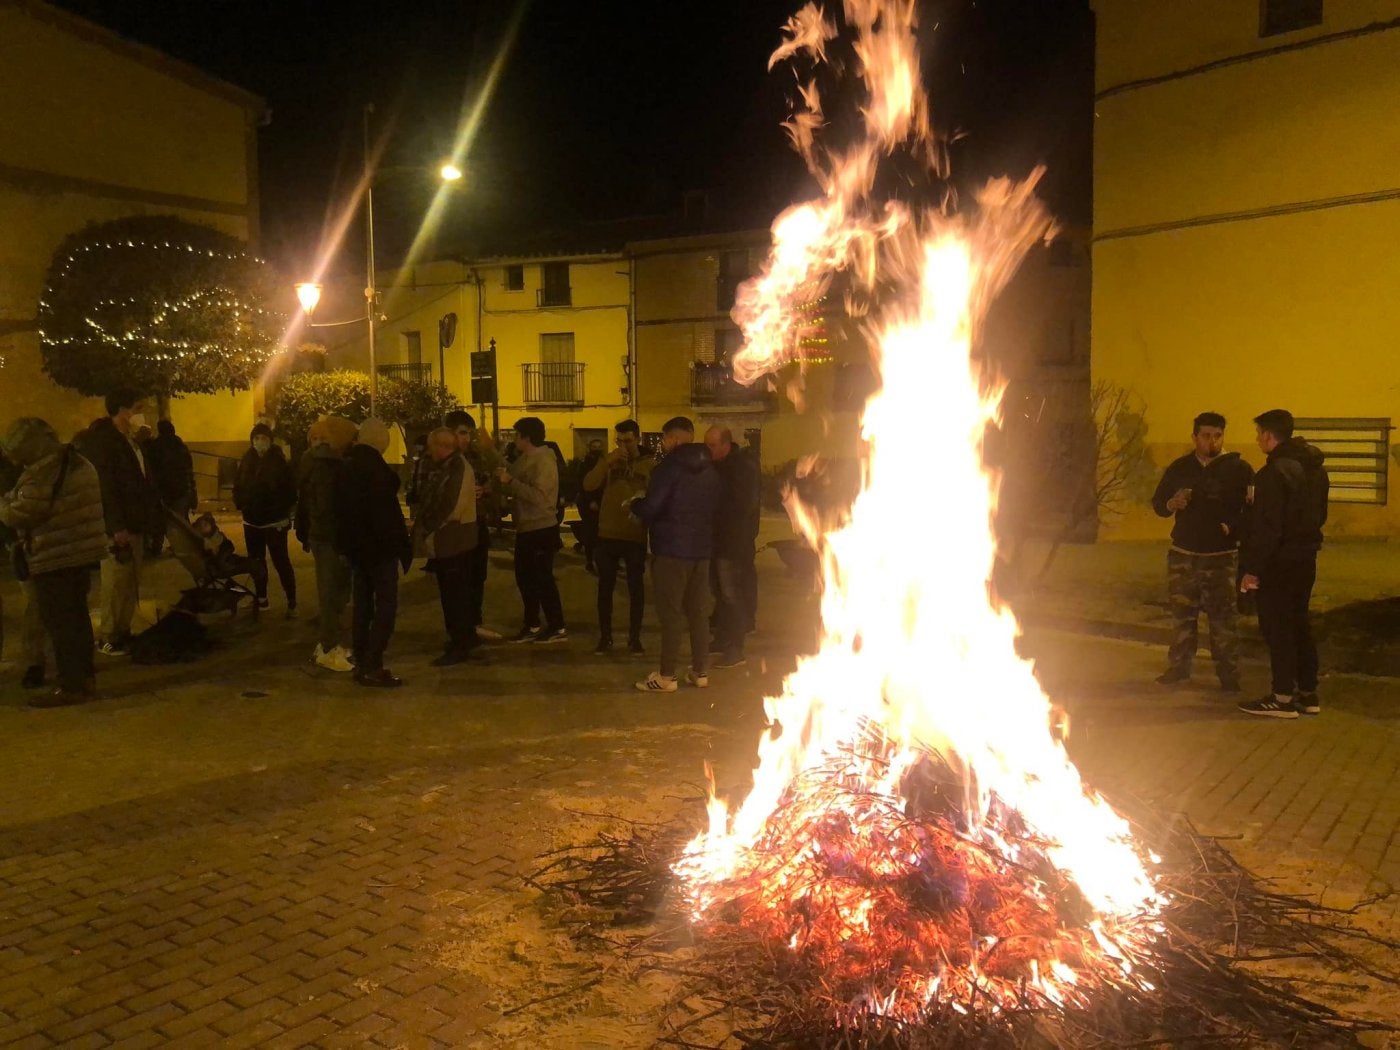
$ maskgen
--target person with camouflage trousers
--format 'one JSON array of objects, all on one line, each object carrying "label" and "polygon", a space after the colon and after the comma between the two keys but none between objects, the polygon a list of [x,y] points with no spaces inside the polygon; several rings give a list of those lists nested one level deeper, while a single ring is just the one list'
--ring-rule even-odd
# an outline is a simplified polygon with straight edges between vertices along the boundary
[{"label": "person with camouflage trousers", "polygon": [[1208,619],[1212,659],[1223,691],[1239,691],[1236,615],[1237,546],[1253,470],[1237,453],[1222,453],[1226,418],[1210,411],[1196,416],[1193,428],[1193,450],[1167,466],[1151,502],[1159,517],[1175,516],[1168,556],[1168,593],[1175,631],[1168,653],[1168,667],[1156,680],[1167,686],[1189,680],[1192,660],[1198,648],[1198,617],[1203,610]]}]

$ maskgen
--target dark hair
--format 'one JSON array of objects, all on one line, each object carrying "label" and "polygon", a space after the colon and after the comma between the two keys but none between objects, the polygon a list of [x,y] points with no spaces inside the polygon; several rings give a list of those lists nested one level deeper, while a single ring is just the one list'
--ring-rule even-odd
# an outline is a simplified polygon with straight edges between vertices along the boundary
[{"label": "dark hair", "polygon": [[476,430],[475,420],[469,412],[459,408],[447,413],[444,420],[444,425],[455,430],[460,427],[465,426],[471,429]]},{"label": "dark hair", "polygon": [[1216,427],[1223,430],[1226,426],[1226,420],[1224,416],[1218,413],[1212,412],[1202,412],[1193,420],[1193,434],[1199,431],[1203,426]]},{"label": "dark hair", "polygon": [[162,419],[157,422],[157,431],[160,436],[174,436],[176,432],[173,422],[167,419]]},{"label": "dark hair", "polygon": [[694,435],[694,424],[688,417],[682,416],[678,416],[670,419],[664,424],[662,430],[663,434],[667,434],[675,430],[680,430]]},{"label": "dark hair", "polygon": [[1285,441],[1292,437],[1294,430],[1295,423],[1293,415],[1285,409],[1274,409],[1265,412],[1253,419],[1257,427],[1272,434],[1280,441]]},{"label": "dark hair", "polygon": [[546,435],[545,423],[539,417],[523,417],[515,422],[513,429],[517,435],[527,438],[534,446],[539,447],[544,444]]},{"label": "dark hair", "polygon": [[142,396],[133,389],[123,387],[110,390],[105,397],[105,406],[108,416],[114,416],[123,409],[133,407],[142,400]]},{"label": "dark hair", "polygon": [[619,433],[630,433],[640,439],[641,432],[638,423],[632,419],[628,419],[615,424],[614,430]]}]

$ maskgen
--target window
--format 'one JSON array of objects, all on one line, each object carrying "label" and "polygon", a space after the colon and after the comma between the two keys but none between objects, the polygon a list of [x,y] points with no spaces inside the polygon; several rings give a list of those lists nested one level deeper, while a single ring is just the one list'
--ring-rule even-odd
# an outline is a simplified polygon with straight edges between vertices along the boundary
[{"label": "window", "polygon": [[509,291],[520,291],[524,289],[524,265],[507,265],[504,270],[504,288]]},{"label": "window", "polygon": [[744,250],[721,251],[718,261],[719,265],[717,280],[717,309],[727,312],[733,308],[738,287],[749,275],[748,253]]},{"label": "window", "polygon": [[571,295],[569,266],[567,262],[542,264],[542,287],[538,290],[537,304],[542,307],[571,305]]},{"label": "window", "polygon": [[404,359],[406,363],[417,365],[422,363],[422,340],[420,331],[404,331],[402,335],[404,340]]},{"label": "window", "polygon": [[526,404],[581,404],[583,400],[583,366],[575,363],[574,332],[561,333],[545,333],[540,335],[540,361],[537,365],[526,364],[523,368]]},{"label": "window", "polygon": [[1260,0],[1260,37],[1292,32],[1319,25],[1323,22],[1323,0]]},{"label": "window", "polygon": [[1330,478],[1330,502],[1383,505],[1387,502],[1389,435],[1392,429],[1389,418],[1314,418],[1295,418],[1295,433],[1319,448],[1326,457],[1325,465]]}]

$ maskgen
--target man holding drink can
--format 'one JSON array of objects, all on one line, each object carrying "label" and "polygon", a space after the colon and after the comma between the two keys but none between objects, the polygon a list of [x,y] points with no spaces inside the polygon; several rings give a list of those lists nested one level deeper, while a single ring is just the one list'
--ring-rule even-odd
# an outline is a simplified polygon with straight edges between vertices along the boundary
[{"label": "man holding drink can", "polygon": [[1168,594],[1175,628],[1166,671],[1157,678],[1159,684],[1170,685],[1188,681],[1198,644],[1198,619],[1203,610],[1208,618],[1211,654],[1222,689],[1231,693],[1239,690],[1236,612],[1237,548],[1248,488],[1253,478],[1253,469],[1236,453],[1222,452],[1226,419],[1218,413],[1205,412],[1194,418],[1192,451],[1167,466],[1151,502],[1158,516],[1175,518],[1168,555]]}]

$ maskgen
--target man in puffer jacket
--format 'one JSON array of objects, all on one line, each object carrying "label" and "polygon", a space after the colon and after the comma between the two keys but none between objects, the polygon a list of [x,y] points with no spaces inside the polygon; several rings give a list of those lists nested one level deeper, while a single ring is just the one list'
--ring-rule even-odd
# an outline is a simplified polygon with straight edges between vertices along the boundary
[{"label": "man in puffer jacket", "polygon": [[694,425],[687,417],[674,417],[663,426],[663,449],[668,453],[652,473],[646,495],[632,503],[633,513],[648,525],[653,555],[653,579],[662,631],[660,669],[635,684],[641,692],[674,692],[678,687],[678,666],[682,637],[689,632],[692,666],[686,680],[699,688],[708,686],[710,590],[710,559],[713,551],[715,519],[723,487],[707,446],[694,442]]},{"label": "man in puffer jacket", "polygon": [[304,550],[313,556],[317,586],[319,641],[311,660],[325,669],[341,672],[353,671],[349,650],[342,645],[342,619],[350,597],[350,565],[338,550],[335,505],[335,488],[346,454],[356,439],[356,424],[344,417],[329,415],[318,420],[308,431],[309,451],[302,457],[295,516],[295,533]]},{"label": "man in puffer jacket", "polygon": [[412,547],[398,499],[400,478],[382,457],[389,444],[388,426],[372,416],[359,425],[357,441],[348,452],[335,486],[336,545],[352,567],[354,681],[361,685],[385,688],[401,686],[403,682],[384,666],[384,657],[395,627],[400,567],[406,574],[412,561]]},{"label": "man in puffer jacket", "polygon": [[60,707],[85,702],[95,696],[94,641],[87,605],[92,573],[107,553],[108,541],[102,493],[97,472],[72,446],[61,445],[53,429],[40,418],[21,418],[11,427],[4,440],[5,454],[24,469],[14,489],[0,498],[0,520],[18,531],[28,565],[30,587],[46,632],[53,641],[59,685],[51,694],[29,701],[33,707]]}]

